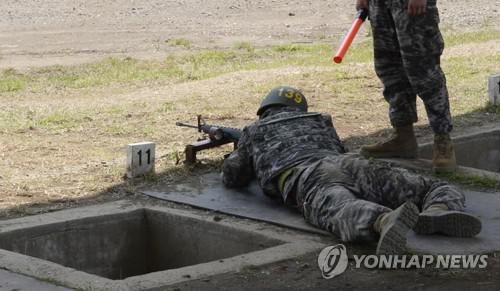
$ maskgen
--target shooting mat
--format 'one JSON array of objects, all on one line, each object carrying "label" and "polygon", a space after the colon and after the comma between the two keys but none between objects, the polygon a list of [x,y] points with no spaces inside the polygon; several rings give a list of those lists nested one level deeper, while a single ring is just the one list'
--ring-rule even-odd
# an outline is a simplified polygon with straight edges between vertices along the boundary
[{"label": "shooting mat", "polygon": [[[255,181],[249,187],[241,189],[228,189],[222,185],[219,175],[215,173],[211,173],[191,178],[183,184],[159,186],[153,189],[141,190],[143,194],[163,200],[181,203],[196,207],[245,218],[253,219],[299,230],[321,234],[328,234],[308,224],[296,210],[286,207],[278,201],[273,200],[263,194]],[[410,250],[418,253],[437,254],[462,254],[491,252],[500,250],[500,193],[493,193],[473,191],[465,191],[467,202],[467,211],[475,214],[481,217],[483,224],[483,231],[476,238],[452,238],[438,235],[426,236],[419,236],[411,232],[408,243]]]},{"label": "shooting mat", "polygon": [[276,201],[263,194],[256,181],[252,182],[249,187],[238,189],[228,189],[222,184],[220,176],[214,173],[197,176],[182,184],[164,186],[151,190],[143,190],[142,193],[146,195],[168,201],[176,202],[240,217],[253,219],[295,229],[321,234],[329,234],[306,223],[300,214],[295,210],[284,206],[280,201]]}]

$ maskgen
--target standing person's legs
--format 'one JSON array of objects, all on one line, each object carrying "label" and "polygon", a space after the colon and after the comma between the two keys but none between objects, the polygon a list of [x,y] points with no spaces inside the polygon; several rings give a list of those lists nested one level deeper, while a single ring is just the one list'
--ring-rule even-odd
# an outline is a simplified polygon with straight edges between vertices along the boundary
[{"label": "standing person's legs", "polygon": [[386,6],[386,1],[374,0],[370,2],[370,19],[373,35],[374,57],[375,71],[382,82],[384,86],[383,94],[390,107],[389,115],[391,123],[394,127],[402,127],[411,125],[417,121],[416,102],[416,94],[413,90],[406,74],[401,54],[394,21],[391,14],[390,7]]},{"label": "standing person's legs", "polygon": [[450,110],[448,93],[445,76],[440,66],[440,57],[444,48],[444,42],[439,29],[439,14],[435,0],[429,0],[426,13],[418,16],[409,16],[406,9],[405,1],[393,5],[391,9],[403,62],[404,69],[414,91],[424,102],[430,125],[435,134],[435,143],[433,163],[436,171],[452,171],[456,168],[455,155],[449,134],[453,129]]},{"label": "standing person's legs", "polygon": [[389,117],[392,125],[395,129],[395,135],[389,140],[376,145],[366,146],[361,149],[361,153],[365,156],[378,158],[389,157],[416,158],[417,154],[416,147],[417,149],[416,139],[413,132],[413,123],[417,121],[416,100],[416,94],[413,90],[406,74],[401,54],[394,21],[391,14],[390,6],[387,5],[387,1],[373,0],[370,3],[370,19],[373,35],[375,71],[382,82],[384,86],[383,96],[389,104]]}]

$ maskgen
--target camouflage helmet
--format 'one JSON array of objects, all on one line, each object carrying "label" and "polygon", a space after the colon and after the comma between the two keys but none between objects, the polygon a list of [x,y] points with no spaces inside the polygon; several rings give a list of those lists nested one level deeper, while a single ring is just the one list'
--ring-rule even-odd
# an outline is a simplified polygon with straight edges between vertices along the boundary
[{"label": "camouflage helmet", "polygon": [[286,106],[295,107],[302,111],[307,112],[308,107],[306,98],[300,91],[294,88],[286,86],[280,86],[272,89],[264,99],[261,104],[257,112],[257,115],[260,116],[264,111],[273,106]]}]

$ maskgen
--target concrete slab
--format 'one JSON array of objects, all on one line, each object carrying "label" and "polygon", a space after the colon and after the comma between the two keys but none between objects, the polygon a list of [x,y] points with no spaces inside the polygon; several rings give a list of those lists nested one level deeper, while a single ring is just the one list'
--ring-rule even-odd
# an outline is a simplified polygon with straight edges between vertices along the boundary
[{"label": "concrete slab", "polygon": [[309,232],[321,234],[329,234],[306,223],[297,211],[283,206],[280,201],[276,201],[263,194],[255,180],[248,187],[240,189],[227,189],[221,182],[220,176],[215,173],[208,174],[193,178],[182,184],[161,186],[154,189],[142,190],[141,192],[151,197],[169,201],[182,203],[188,205],[241,217],[254,219],[275,224]]},{"label": "concrete slab", "polygon": [[[254,182],[249,188],[238,190],[227,189],[223,186],[217,174],[205,174],[194,180],[179,185],[160,187],[160,189],[141,191],[146,195],[170,201],[183,203],[194,206],[217,211],[224,213],[272,223],[297,229],[318,232],[315,228],[307,224],[298,212],[289,209],[281,204],[272,200],[264,195]],[[495,193],[472,191],[465,191],[466,195],[468,211],[480,216],[483,222],[483,230],[477,237],[465,239],[448,237],[436,235],[430,236],[419,236],[413,233],[409,233],[409,249],[415,253],[438,254],[455,254],[486,253],[500,250],[500,193]]]},{"label": "concrete slab", "polygon": [[33,278],[0,269],[0,291],[8,291],[19,290],[32,291],[68,291],[74,289],[70,289],[54,285],[48,282],[44,282]]}]

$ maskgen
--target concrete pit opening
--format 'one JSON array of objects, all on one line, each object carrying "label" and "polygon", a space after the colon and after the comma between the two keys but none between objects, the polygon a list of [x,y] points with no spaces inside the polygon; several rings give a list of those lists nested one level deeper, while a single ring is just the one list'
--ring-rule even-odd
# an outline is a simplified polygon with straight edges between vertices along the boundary
[{"label": "concrete pit opening", "polygon": [[73,209],[3,221],[0,222],[0,268],[13,272],[53,282],[65,287],[102,290],[147,290],[165,287],[175,283],[238,270],[245,267],[266,264],[298,256],[319,249],[323,245],[315,235],[306,235],[274,226],[197,210],[183,210],[153,205],[137,205],[128,201],[119,201],[101,205]]},{"label": "concrete pit opening", "polygon": [[0,247],[6,250],[38,258],[113,280],[119,280],[134,276],[218,260],[278,245],[282,242],[251,233],[229,228],[216,224],[146,209],[141,209],[130,212],[114,215],[107,215],[17,230],[0,235]]},{"label": "concrete pit opening", "polygon": [[[500,173],[500,128],[496,128],[496,129],[484,131],[458,137],[453,139],[456,154],[457,164],[464,167],[474,168],[496,173]],[[420,158],[432,159],[432,143],[431,143],[420,146]]]}]

